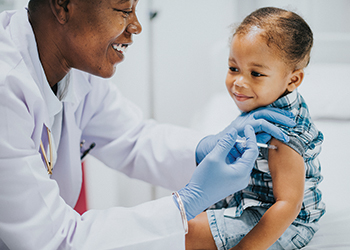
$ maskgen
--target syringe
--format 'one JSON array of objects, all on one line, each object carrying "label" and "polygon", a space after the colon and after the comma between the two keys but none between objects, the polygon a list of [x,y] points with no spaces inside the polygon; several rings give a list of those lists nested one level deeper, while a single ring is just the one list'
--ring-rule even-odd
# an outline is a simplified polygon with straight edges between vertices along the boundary
[{"label": "syringe", "polygon": [[[270,145],[262,143],[256,143],[258,147],[265,148],[273,149],[277,149],[277,146],[273,145]],[[244,144],[243,145],[243,147],[246,147],[246,138],[242,137],[244,138],[238,139],[237,138],[236,142]]]}]

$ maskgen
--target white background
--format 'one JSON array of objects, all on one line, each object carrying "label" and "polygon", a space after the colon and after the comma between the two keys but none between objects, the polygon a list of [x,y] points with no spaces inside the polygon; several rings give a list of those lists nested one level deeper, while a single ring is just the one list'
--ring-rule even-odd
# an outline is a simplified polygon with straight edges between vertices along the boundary
[{"label": "white background", "polygon": [[[230,25],[239,22],[248,14],[257,8],[264,6],[273,6],[286,8],[300,14],[310,25],[314,33],[315,43],[312,55],[311,63],[323,62],[332,63],[350,63],[350,1],[344,0],[273,0],[175,0],[140,0],[137,10],[140,21],[143,26],[143,32],[134,38],[134,43],[128,50],[125,61],[117,67],[116,75],[112,79],[126,96],[135,102],[144,112],[146,118],[153,117],[159,121],[191,127],[195,120],[196,114],[201,113],[203,107],[214,94],[225,91],[224,81],[227,69],[228,42],[231,31]],[[88,200],[90,208],[107,208],[113,206],[132,206],[148,200],[170,194],[169,190],[153,187],[143,182],[130,179],[105,167],[95,159],[89,158],[86,162],[88,189]],[[0,10],[25,6],[27,0],[0,0]],[[157,15],[152,21],[148,20],[150,11],[156,11]]]}]

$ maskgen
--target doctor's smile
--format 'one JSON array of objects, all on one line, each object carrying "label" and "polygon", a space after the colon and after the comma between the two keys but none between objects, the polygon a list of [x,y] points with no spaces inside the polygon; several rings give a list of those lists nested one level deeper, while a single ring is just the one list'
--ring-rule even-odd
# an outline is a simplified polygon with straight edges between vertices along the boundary
[{"label": "doctor's smile", "polygon": [[131,45],[125,44],[121,44],[117,43],[119,44],[114,44],[112,45],[113,49],[122,54],[124,54],[127,50],[128,46],[132,45],[130,44]]},{"label": "doctor's smile", "polygon": [[112,44],[112,47],[115,53],[118,57],[119,60],[116,60],[114,63],[115,65],[121,62],[120,60],[124,60],[125,54],[126,53],[128,48],[131,44],[132,43],[128,44],[127,44],[116,43]]}]

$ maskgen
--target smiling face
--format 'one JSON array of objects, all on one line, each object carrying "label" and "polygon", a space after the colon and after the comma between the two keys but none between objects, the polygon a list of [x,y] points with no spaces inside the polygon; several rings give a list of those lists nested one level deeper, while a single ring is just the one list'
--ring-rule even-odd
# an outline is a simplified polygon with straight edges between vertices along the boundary
[{"label": "smiling face", "polygon": [[132,43],[132,35],[140,33],[142,29],[135,12],[136,7],[138,0],[72,0],[67,4],[68,12],[68,19],[64,26],[64,33],[65,35],[63,49],[64,57],[69,67],[75,68],[102,77],[111,77],[115,71],[116,64],[120,63],[124,58],[125,49]]},{"label": "smiling face", "polygon": [[271,104],[281,96],[287,89],[290,93],[300,84],[303,77],[302,69],[294,71],[281,59],[279,55],[273,47],[268,47],[265,40],[261,35],[261,29],[254,29],[246,34],[235,34],[231,43],[229,58],[229,68],[226,79],[226,86],[231,96],[234,100],[239,109],[243,112],[248,112],[254,109]]}]

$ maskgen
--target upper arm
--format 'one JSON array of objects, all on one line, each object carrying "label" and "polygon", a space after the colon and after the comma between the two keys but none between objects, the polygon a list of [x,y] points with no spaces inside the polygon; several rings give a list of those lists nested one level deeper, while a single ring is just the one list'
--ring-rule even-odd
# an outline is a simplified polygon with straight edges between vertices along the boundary
[{"label": "upper arm", "polygon": [[268,163],[272,179],[273,187],[273,191],[276,201],[287,201],[292,202],[295,204],[301,204],[303,199],[305,178],[305,174],[304,161],[302,156],[294,150],[285,144],[273,138],[271,144],[277,146],[277,150],[271,149],[269,150]]}]

